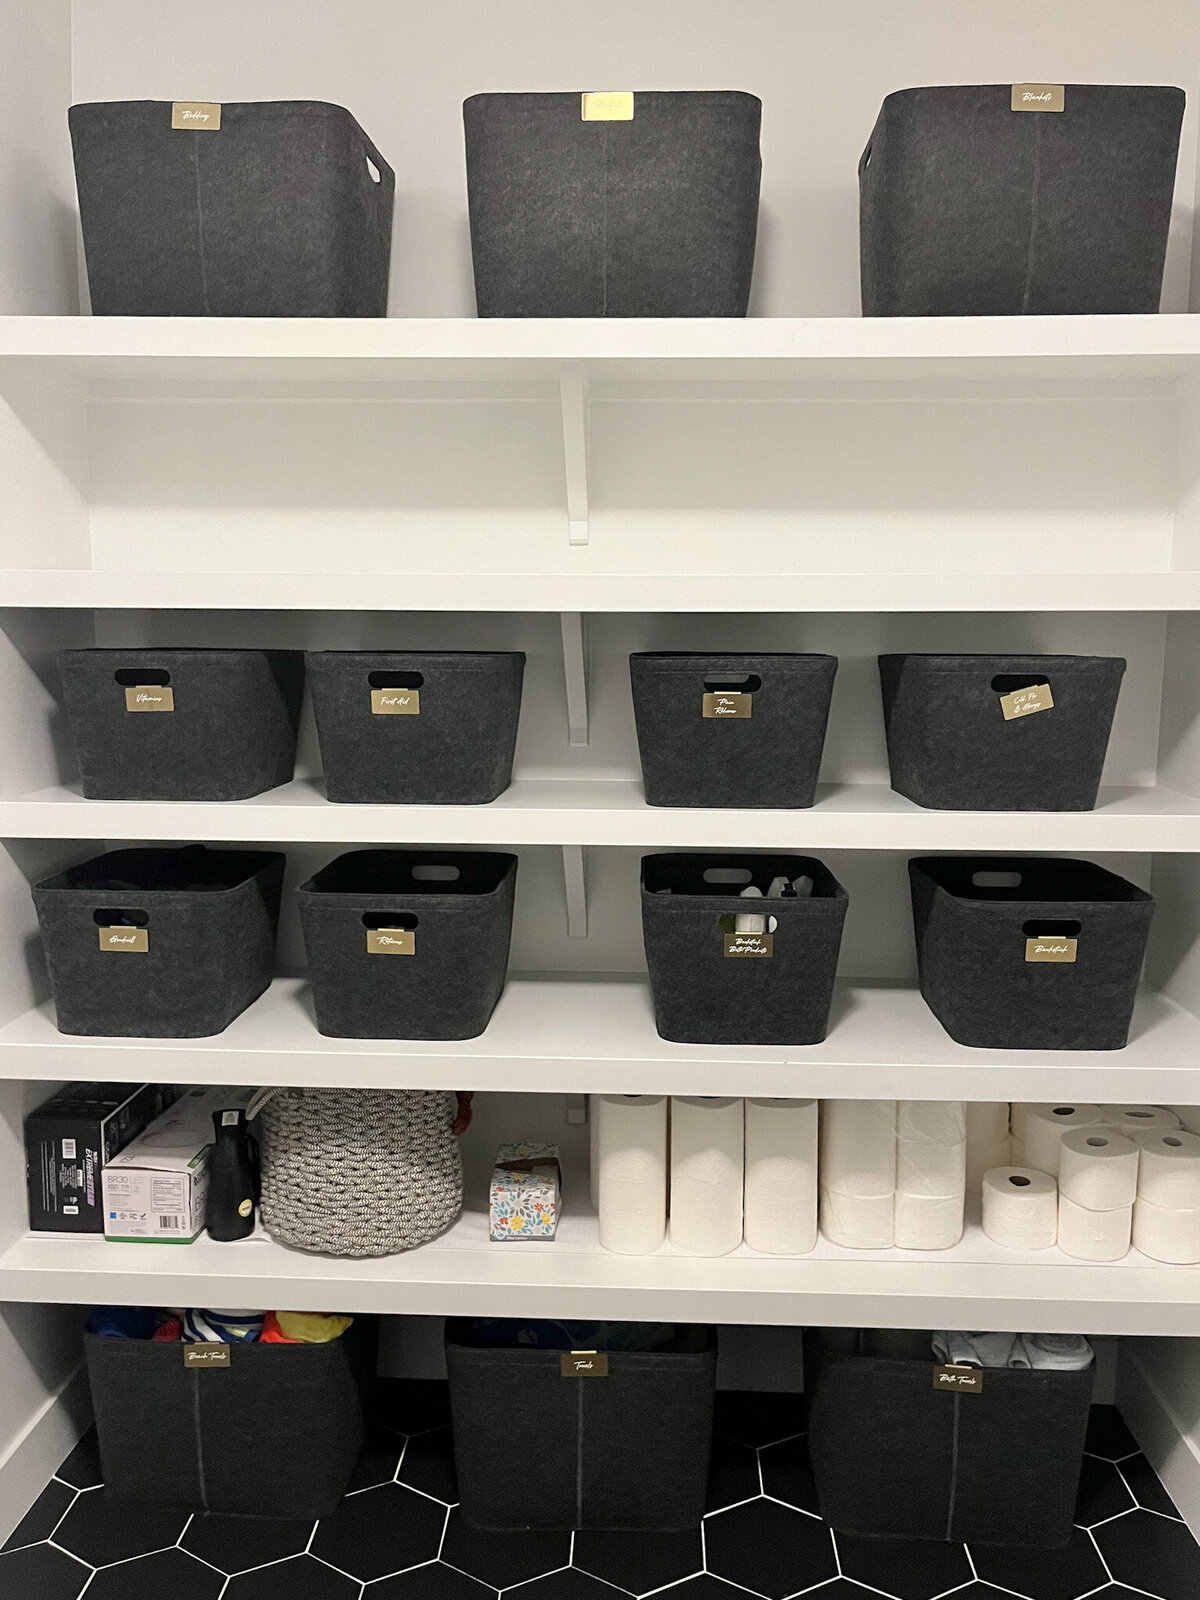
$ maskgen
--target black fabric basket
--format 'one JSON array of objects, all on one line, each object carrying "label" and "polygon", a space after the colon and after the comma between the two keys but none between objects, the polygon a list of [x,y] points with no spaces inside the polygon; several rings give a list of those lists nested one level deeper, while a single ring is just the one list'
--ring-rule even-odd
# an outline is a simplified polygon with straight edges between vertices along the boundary
[{"label": "black fabric basket", "polygon": [[[1003,1049],[1115,1050],[1125,1047],[1155,904],[1152,896],[1126,880],[1091,863],[1074,859],[946,857],[910,859],[909,871],[921,992],[930,1008],[952,1038],[963,1045]],[[1041,935],[1055,944],[1077,940],[1075,960],[1027,960],[1027,946]],[[976,883],[976,875],[1017,882]]]},{"label": "black fabric basket", "polygon": [[[310,1520],[331,1514],[346,1491],[365,1442],[365,1409],[375,1361],[375,1328],[358,1317],[343,1337],[325,1344],[249,1344],[200,1346],[84,1336],[106,1495],[118,1503],[230,1515]],[[185,1366],[185,1350],[228,1351],[229,1366]]]},{"label": "black fabric basket", "polygon": [[[631,685],[646,798],[650,806],[806,809],[813,804],[838,659],[829,655],[773,653],[706,654],[659,652],[630,655]],[[749,695],[750,716],[704,716],[705,694],[736,688]]]},{"label": "black fabric basket", "polygon": [[[107,853],[38,883],[32,889],[53,990],[59,1030],[66,1034],[129,1037],[188,1038],[216,1035],[268,988],[271,978],[285,857],[277,852],[139,846]],[[147,949],[103,950],[100,929],[121,925],[122,934],[146,930]]]},{"label": "black fabric basket", "polygon": [[[979,1394],[938,1392],[933,1385],[934,1361],[853,1356],[824,1366],[810,1404],[809,1446],[821,1515],[836,1532],[871,1538],[903,1538],[1058,1549],[1070,1540],[1093,1384],[1093,1371],[985,1369]],[[812,1335],[805,1333],[806,1382]]]},{"label": "black fabric basket", "polygon": [[[299,903],[319,1032],[336,1037],[367,1038],[466,1039],[483,1033],[505,985],[518,859],[510,853],[368,850],[341,855],[299,888]],[[413,933],[411,953],[370,952],[371,931],[396,927]]]},{"label": "black fabric basket", "polygon": [[[522,652],[328,652],[309,652],[306,659],[323,762],[327,797],[332,801],[437,804],[486,804],[510,785],[519,716],[525,656]],[[375,711],[377,694],[387,700],[406,699],[416,712]]]},{"label": "black fabric basket", "polygon": [[[710,1452],[717,1352],[715,1330],[701,1325],[680,1328],[673,1345],[657,1351],[608,1351],[608,1377],[563,1377],[561,1351],[535,1348],[484,1348],[471,1345],[468,1324],[452,1319],[445,1332],[458,1488],[462,1515],[470,1525],[488,1529],[599,1529],[617,1531],[680,1531],[698,1526],[704,1512]],[[514,1480],[515,1463],[536,1463],[536,1483]]]},{"label": "black fabric basket", "polygon": [[1068,84],[1062,111],[1013,111],[1013,85],[916,87],[887,96],[859,166],[862,303],[865,316],[1154,313],[1159,307],[1185,95],[1179,88]]},{"label": "black fabric basket", "polygon": [[172,102],[133,101],[75,105],[69,116],[92,311],[95,315],[377,317],[386,316],[394,178],[391,169],[347,109],[317,100],[221,104],[219,127],[173,128]]},{"label": "black fabric basket", "polygon": [[[222,802],[247,798],[292,780],[304,677],[302,652],[229,649],[84,649],[59,652],[58,660],[66,707],[77,752],[84,796],[90,799],[174,800]],[[127,707],[126,691],[141,686],[170,688],[174,710],[138,713]]]},{"label": "black fabric basket", "polygon": [[[945,810],[1086,811],[1095,805],[1116,705],[1126,665],[1124,658],[1050,655],[898,654],[878,657],[892,788],[922,806]],[[1054,704],[1049,709],[1005,720],[1000,697],[1042,683],[1049,686]]]},{"label": "black fabric basket", "polygon": [[[641,887],[643,934],[657,1029],[661,1037],[685,1044],[819,1044],[826,1036],[847,902],[847,892],[818,859],[796,855],[737,855],[673,853],[643,856]],[[745,870],[764,896],[774,876],[811,876],[815,888],[810,898],[741,900],[745,882],[715,886],[704,877],[709,870]],[[733,933],[733,917],[743,913],[776,919],[769,957],[727,956],[725,938]]]},{"label": "black fabric basket", "polygon": [[761,101],[746,92],[636,92],[632,120],[584,121],[580,93],[480,94],[464,102],[468,193],[477,307],[480,317],[741,317],[746,313],[754,258],[759,198]]}]

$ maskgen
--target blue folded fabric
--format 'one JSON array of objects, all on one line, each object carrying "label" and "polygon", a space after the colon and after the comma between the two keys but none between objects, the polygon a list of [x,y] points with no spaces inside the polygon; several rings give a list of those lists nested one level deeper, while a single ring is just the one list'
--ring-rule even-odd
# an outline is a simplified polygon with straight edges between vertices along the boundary
[{"label": "blue folded fabric", "polygon": [[225,1343],[229,1344],[255,1342],[260,1338],[264,1321],[264,1313],[207,1309],[185,1311],[183,1319],[183,1343]]},{"label": "blue folded fabric", "polygon": [[117,1306],[102,1306],[94,1308],[90,1313],[86,1325],[88,1333],[103,1338],[152,1340],[162,1313],[156,1308]]}]

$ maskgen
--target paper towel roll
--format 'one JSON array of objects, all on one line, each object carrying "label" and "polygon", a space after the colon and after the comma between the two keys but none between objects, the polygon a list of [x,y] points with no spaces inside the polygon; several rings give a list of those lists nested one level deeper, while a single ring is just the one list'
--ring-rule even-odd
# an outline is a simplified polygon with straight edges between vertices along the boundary
[{"label": "paper towel roll", "polygon": [[602,1248],[621,1254],[650,1254],[661,1246],[666,1236],[667,1210],[667,1100],[665,1096],[602,1095],[593,1097],[592,1114],[596,1126],[599,1239]]},{"label": "paper towel roll", "polygon": [[1169,1108],[1138,1104],[1118,1105],[1103,1104],[1099,1107],[1101,1123],[1126,1133],[1132,1137],[1139,1133],[1171,1129],[1180,1127],[1180,1118]]},{"label": "paper towel roll", "polygon": [[961,1199],[965,1191],[966,1173],[966,1146],[963,1142],[943,1144],[902,1138],[896,1141],[896,1190],[911,1195]]},{"label": "paper towel roll", "polygon": [[1022,1164],[1013,1160],[1010,1139],[1006,1136],[992,1144],[968,1144],[966,1148],[966,1191],[973,1194],[980,1192],[984,1173],[996,1167]]},{"label": "paper towel roll", "polygon": [[1082,1260],[1102,1262],[1118,1260],[1126,1254],[1130,1248],[1133,1205],[1104,1210],[1091,1210],[1077,1203],[1060,1191],[1058,1217],[1058,1246],[1067,1255]]},{"label": "paper towel roll", "polygon": [[1185,1209],[1160,1207],[1140,1197],[1134,1204],[1132,1238],[1135,1248],[1152,1259],[1169,1264],[1200,1264],[1200,1208]]},{"label": "paper towel roll", "polygon": [[1009,1135],[1010,1106],[1008,1102],[967,1102],[965,1106],[965,1137],[968,1144],[988,1145],[997,1143]]},{"label": "paper towel roll", "polygon": [[1074,1128],[1061,1136],[1060,1147],[1059,1190],[1077,1206],[1096,1212],[1120,1209],[1132,1205],[1138,1189],[1139,1147],[1133,1140],[1106,1126]]},{"label": "paper towel roll", "polygon": [[982,1186],[982,1216],[984,1233],[993,1241],[1008,1248],[1027,1251],[1048,1248],[1055,1243],[1057,1232],[1057,1183],[1052,1177],[1037,1169],[1009,1167],[994,1169],[985,1174]]},{"label": "paper towel roll", "polygon": [[1200,1209],[1200,1137],[1181,1128],[1139,1135],[1136,1140],[1140,1152],[1138,1194],[1155,1205],[1169,1209]]},{"label": "paper towel roll", "polygon": [[675,1097],[671,1100],[669,1233],[672,1246],[694,1255],[717,1256],[731,1252],[743,1241],[744,1101],[740,1098],[714,1097]]},{"label": "paper towel roll", "polygon": [[816,1100],[766,1098],[745,1100],[745,1242],[756,1251],[779,1255],[804,1255],[814,1248],[817,1235],[817,1188],[818,1104]]},{"label": "paper towel roll", "polygon": [[964,1102],[916,1101],[897,1101],[897,1138],[947,1144],[965,1143],[966,1135]]},{"label": "paper towel roll", "polygon": [[895,1147],[896,1101],[832,1099],[823,1101],[821,1120],[820,1185],[829,1191],[860,1198],[890,1197],[895,1189]]},{"label": "paper towel roll", "polygon": [[897,1247],[918,1250],[937,1250],[952,1248],[962,1238],[964,1214],[964,1194],[961,1188],[955,1196],[935,1196],[898,1191],[895,1197],[894,1242]]},{"label": "paper towel roll", "polygon": [[822,1185],[820,1192],[820,1223],[822,1232],[832,1243],[855,1249],[889,1249],[894,1243],[894,1197],[891,1193],[880,1196],[851,1196],[827,1189]]},{"label": "paper towel roll", "polygon": [[1100,1108],[1092,1104],[1062,1102],[1057,1104],[1028,1104],[1024,1107],[1023,1130],[1024,1165],[1057,1178],[1059,1170],[1061,1135],[1074,1128],[1092,1126],[1100,1121]]}]

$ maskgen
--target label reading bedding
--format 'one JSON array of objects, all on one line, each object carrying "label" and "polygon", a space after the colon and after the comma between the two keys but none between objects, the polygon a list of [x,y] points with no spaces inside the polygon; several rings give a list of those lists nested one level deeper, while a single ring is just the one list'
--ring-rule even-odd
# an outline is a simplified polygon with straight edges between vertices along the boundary
[{"label": "label reading bedding", "polygon": [[172,114],[171,127],[175,130],[219,131],[221,124],[221,105],[217,103],[193,102],[177,102],[172,104]]},{"label": "label reading bedding", "polygon": [[707,693],[703,694],[702,717],[706,719],[715,718],[751,718],[752,712],[753,694],[743,691]]},{"label": "label reading bedding", "polygon": [[631,121],[634,117],[634,92],[610,91],[606,92],[584,92],[581,97],[581,119],[585,121]]},{"label": "label reading bedding", "polygon": [[415,931],[396,928],[367,929],[367,952],[371,954],[410,955],[415,954]]},{"label": "label reading bedding", "polygon": [[1049,684],[1040,684],[1017,690],[999,697],[1004,720],[1008,721],[1024,717],[1037,712],[1053,709],[1054,703]]},{"label": "label reading bedding", "polygon": [[420,707],[420,694],[418,689],[384,688],[371,690],[371,709],[373,715],[419,715]]},{"label": "label reading bedding", "polygon": [[1027,938],[1025,958],[1026,963],[1041,962],[1076,963],[1078,939],[1058,937]]},{"label": "label reading bedding", "polygon": [[1012,111],[1028,111],[1061,112],[1065,110],[1065,85],[1028,83],[1012,85],[1011,107]]},{"label": "label reading bedding", "polygon": [[148,953],[148,927],[115,926],[99,928],[99,940],[102,953]]},{"label": "label reading bedding", "polygon": [[769,958],[773,956],[773,935],[766,933],[735,933],[724,934],[726,957]]}]

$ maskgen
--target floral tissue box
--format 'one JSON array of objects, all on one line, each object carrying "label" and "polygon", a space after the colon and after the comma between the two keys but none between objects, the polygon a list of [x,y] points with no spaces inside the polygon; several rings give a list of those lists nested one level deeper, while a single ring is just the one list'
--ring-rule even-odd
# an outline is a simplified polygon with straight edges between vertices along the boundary
[{"label": "floral tissue box", "polygon": [[561,1172],[558,1146],[550,1143],[503,1144],[497,1154],[490,1187],[489,1215],[491,1241],[502,1241],[514,1239],[553,1239],[558,1225],[561,1202]]}]

